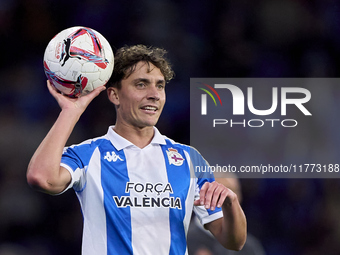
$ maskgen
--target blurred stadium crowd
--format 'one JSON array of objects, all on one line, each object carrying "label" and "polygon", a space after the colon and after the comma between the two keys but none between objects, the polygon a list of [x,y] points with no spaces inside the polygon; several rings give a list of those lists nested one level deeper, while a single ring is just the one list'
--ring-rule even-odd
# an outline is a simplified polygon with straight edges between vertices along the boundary
[{"label": "blurred stadium crowd", "polygon": [[[82,217],[76,197],[71,190],[60,196],[53,197],[33,191],[27,184],[25,174],[30,157],[53,123],[59,112],[58,106],[46,88],[46,79],[43,71],[42,60],[45,48],[52,37],[65,28],[77,25],[87,26],[95,29],[104,35],[115,49],[127,44],[142,43],[166,48],[177,76],[167,87],[167,103],[158,126],[162,133],[182,143],[189,144],[189,89],[190,77],[338,77],[340,72],[340,2],[335,0],[252,0],[226,1],[133,0],[129,1],[119,0],[0,0],[0,31],[1,45],[0,78],[1,82],[0,103],[0,255],[41,255],[80,254]],[[243,190],[243,207],[247,217],[249,231],[261,241],[267,255],[293,255],[340,254],[340,179],[241,179]],[[82,117],[70,139],[69,144],[104,134],[115,119],[114,110],[103,92],[90,106]],[[302,136],[298,139],[315,139],[323,144],[322,130],[316,130],[311,136]],[[334,127],[328,135],[339,141],[339,131]],[[287,153],[297,153],[301,148],[292,146]],[[339,124],[338,116],[331,116],[336,128]],[[332,147],[338,151],[323,151],[322,153],[339,153],[339,146]]]}]

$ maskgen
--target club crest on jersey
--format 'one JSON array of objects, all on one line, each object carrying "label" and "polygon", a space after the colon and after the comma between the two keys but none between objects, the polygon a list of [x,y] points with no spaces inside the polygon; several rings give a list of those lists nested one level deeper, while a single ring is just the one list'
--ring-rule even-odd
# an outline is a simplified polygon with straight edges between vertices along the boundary
[{"label": "club crest on jersey", "polygon": [[176,149],[170,148],[166,151],[168,158],[170,166],[172,164],[176,166],[181,166],[183,164],[184,160],[183,156],[179,153],[178,152]]}]

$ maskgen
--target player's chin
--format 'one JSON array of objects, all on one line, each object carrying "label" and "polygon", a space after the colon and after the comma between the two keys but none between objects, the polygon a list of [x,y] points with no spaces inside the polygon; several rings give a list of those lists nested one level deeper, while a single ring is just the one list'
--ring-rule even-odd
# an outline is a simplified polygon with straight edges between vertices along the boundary
[{"label": "player's chin", "polygon": [[155,126],[157,124],[158,120],[156,121],[149,121],[147,124],[147,126]]},{"label": "player's chin", "polygon": [[151,118],[144,119],[143,123],[145,127],[150,126],[155,126],[157,123],[159,118],[154,116],[155,117],[149,117]]}]

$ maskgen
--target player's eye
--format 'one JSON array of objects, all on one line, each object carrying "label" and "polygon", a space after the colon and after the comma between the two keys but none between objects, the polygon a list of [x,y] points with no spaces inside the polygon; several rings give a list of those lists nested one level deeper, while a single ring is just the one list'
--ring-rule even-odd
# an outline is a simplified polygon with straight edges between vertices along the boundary
[{"label": "player's eye", "polygon": [[165,85],[163,84],[158,84],[157,87],[158,89],[163,90],[165,89]]},{"label": "player's eye", "polygon": [[138,88],[142,88],[146,87],[146,84],[142,82],[140,82],[136,84],[137,89]]}]

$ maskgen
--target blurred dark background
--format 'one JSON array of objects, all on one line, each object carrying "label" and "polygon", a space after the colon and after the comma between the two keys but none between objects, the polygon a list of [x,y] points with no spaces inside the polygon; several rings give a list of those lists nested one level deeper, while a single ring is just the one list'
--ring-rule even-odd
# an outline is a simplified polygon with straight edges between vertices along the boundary
[{"label": "blurred dark background", "polygon": [[[25,174],[30,158],[58,115],[59,107],[46,88],[46,78],[43,71],[42,60],[45,48],[53,36],[65,28],[78,25],[91,27],[105,36],[114,50],[122,46],[141,43],[166,48],[177,76],[167,87],[167,103],[158,126],[161,132],[181,143],[190,143],[189,124],[189,89],[190,77],[338,77],[340,72],[340,2],[333,0],[259,0],[218,1],[140,0],[136,1],[112,0],[0,0],[0,34],[2,51],[0,65],[1,92],[0,97],[0,255],[36,254],[41,255],[80,254],[82,218],[77,199],[72,190],[60,196],[51,196],[33,191],[27,184]],[[293,255],[340,254],[340,181],[336,179],[242,179],[243,195],[243,207],[247,216],[249,231],[261,241],[268,255]],[[107,101],[105,92],[93,101],[78,123],[68,144],[77,143],[89,138],[104,134],[115,119],[114,107]],[[338,120],[338,115],[329,117]]]}]

